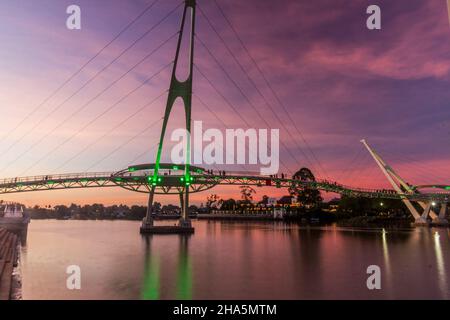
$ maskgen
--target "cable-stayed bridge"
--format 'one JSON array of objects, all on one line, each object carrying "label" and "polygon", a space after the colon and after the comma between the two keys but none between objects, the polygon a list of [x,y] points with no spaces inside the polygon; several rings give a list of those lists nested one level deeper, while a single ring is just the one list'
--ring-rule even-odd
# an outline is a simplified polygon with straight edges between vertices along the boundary
[{"label": "cable-stayed bridge", "polygon": [[[180,30],[167,37],[123,73],[90,99],[74,110],[37,140],[31,147],[21,152],[1,169],[2,173],[39,146],[77,115],[113,89],[133,71],[157,53],[171,41],[177,39],[174,61],[165,64],[150,75],[139,85],[85,123],[76,131],[32,163],[19,177],[0,180],[0,194],[64,189],[116,187],[149,194],[147,217],[143,220],[142,232],[157,232],[161,230],[154,226],[151,213],[154,196],[160,194],[179,194],[183,217],[174,232],[193,232],[188,218],[189,194],[208,190],[218,185],[227,185],[284,188],[311,188],[353,197],[398,199],[404,202],[417,224],[427,224],[430,219],[437,224],[448,224],[445,219],[450,187],[445,185],[433,185],[413,186],[408,184],[371,149],[364,140],[363,143],[392,186],[390,190],[382,190],[345,186],[329,178],[327,173],[285,106],[228,18],[215,0],[221,14],[277,103],[278,109],[271,103],[203,9],[193,0],[187,0],[178,4],[142,34],[112,60],[89,78],[85,83],[50,111],[4,150],[4,154],[11,151],[27,137],[33,134],[39,126],[95,80],[149,34],[153,32],[182,6],[184,7]],[[184,107],[184,121],[187,132],[191,132],[192,102],[193,97],[225,127],[229,126],[205,100],[197,94],[193,94],[193,76],[195,71],[233,113],[248,127],[252,127],[250,120],[243,116],[236,105],[207,74],[205,67],[194,62],[194,43],[199,43],[225,78],[236,90],[260,121],[268,128],[272,125],[280,125],[295,144],[302,157],[323,179],[302,179],[296,176],[284,160],[280,158],[280,165],[293,177],[261,176],[243,170],[239,172],[225,172],[216,166],[212,170],[191,165],[190,148],[190,138],[186,142],[186,159],[184,164],[162,163],[162,153],[168,122],[176,101],[181,100]],[[171,68],[170,90],[162,92],[113,126],[98,139],[94,140],[59,166],[58,171],[95,146],[98,141],[111,134],[167,94],[167,102],[163,118],[155,118],[145,128],[94,163],[84,173],[68,174],[52,174],[30,177],[25,174],[50,157],[105,115],[112,111],[143,87]],[[112,172],[91,172],[93,168],[154,127],[162,121],[162,128],[158,143],[154,146],[157,150],[155,163],[135,165],[140,156],[136,157],[126,169]],[[246,91],[223,65],[221,59],[195,31],[197,7],[207,24],[216,36],[256,94],[263,102],[264,107],[271,112],[273,119],[268,120]],[[155,0],[117,35],[32,111],[2,139],[6,140],[51,99],[137,21],[153,8],[159,0]],[[187,42],[187,74],[183,81],[179,80],[178,70],[184,57],[181,50]],[[280,145],[288,156],[301,168],[300,161],[282,139]],[[437,214],[433,209],[440,206]],[[433,192],[422,192],[431,188]],[[279,115],[284,114],[286,121]]]}]

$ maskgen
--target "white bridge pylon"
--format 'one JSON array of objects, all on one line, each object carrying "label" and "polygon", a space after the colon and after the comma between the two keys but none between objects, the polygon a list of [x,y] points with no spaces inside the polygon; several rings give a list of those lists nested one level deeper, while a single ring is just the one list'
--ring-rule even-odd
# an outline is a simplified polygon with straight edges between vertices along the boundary
[{"label": "white bridge pylon", "polygon": [[411,194],[415,192],[412,187],[401,178],[390,166],[386,164],[376,152],[367,144],[366,140],[360,140],[367,149],[377,164],[392,186],[396,192],[400,195],[402,200],[414,218],[416,225],[427,225],[429,216],[432,220],[432,224],[439,225],[448,225],[448,222],[446,218],[447,208],[447,203],[442,201],[439,214],[436,214],[433,209],[434,206],[439,205],[431,200],[426,202],[422,201],[416,201],[423,210],[421,214],[406,196],[406,194]]}]

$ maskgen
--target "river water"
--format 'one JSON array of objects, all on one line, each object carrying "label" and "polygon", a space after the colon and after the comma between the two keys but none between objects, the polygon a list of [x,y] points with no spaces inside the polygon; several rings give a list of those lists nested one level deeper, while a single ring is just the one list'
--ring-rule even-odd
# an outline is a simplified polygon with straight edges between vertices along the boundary
[{"label": "river water", "polygon": [[[75,221],[33,220],[29,225],[27,245],[22,248],[21,265],[24,299],[418,299],[448,299],[450,295],[450,229],[431,229],[427,228],[407,229],[383,232],[379,229],[349,229],[332,226],[320,227],[308,227],[278,222],[238,222],[194,221],[196,232],[193,236],[163,235],[143,237],[139,234],[139,222],[119,221]],[[70,276],[66,272],[69,265],[78,265],[81,269],[81,290],[67,290],[66,280]],[[368,276],[367,267],[371,265],[378,265],[381,270],[381,290],[369,290],[366,283]]]}]

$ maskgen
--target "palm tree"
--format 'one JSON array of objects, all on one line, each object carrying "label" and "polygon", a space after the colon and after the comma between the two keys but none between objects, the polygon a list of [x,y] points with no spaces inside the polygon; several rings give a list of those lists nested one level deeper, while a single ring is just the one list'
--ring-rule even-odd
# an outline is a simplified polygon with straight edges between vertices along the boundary
[{"label": "palm tree", "polygon": [[240,190],[242,202],[249,203],[253,200],[253,195],[257,193],[256,192],[252,187],[248,186],[240,186],[241,192]]},{"label": "palm tree", "polygon": [[216,207],[218,203],[220,200],[219,196],[216,194],[210,194],[207,198],[206,207],[209,209],[213,207]]}]

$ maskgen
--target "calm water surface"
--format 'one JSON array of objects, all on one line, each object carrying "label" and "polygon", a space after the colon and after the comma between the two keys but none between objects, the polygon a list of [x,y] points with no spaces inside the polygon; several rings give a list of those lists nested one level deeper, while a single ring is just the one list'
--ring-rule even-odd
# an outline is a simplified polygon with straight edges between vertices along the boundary
[{"label": "calm water surface", "polygon": [[[143,237],[139,234],[139,222],[113,221],[33,221],[29,227],[27,244],[22,250],[23,299],[350,299],[410,299],[414,298],[433,299],[448,299],[450,295],[450,229],[435,229],[421,228],[383,233],[379,230],[344,229],[335,227],[302,227],[290,224],[266,222],[223,222],[193,221],[197,232],[191,236],[167,235]],[[370,265],[379,265],[382,271],[382,290],[369,291],[366,286],[366,268]],[[66,268],[70,265],[80,265],[82,274],[82,289],[73,291],[66,289]]]}]

